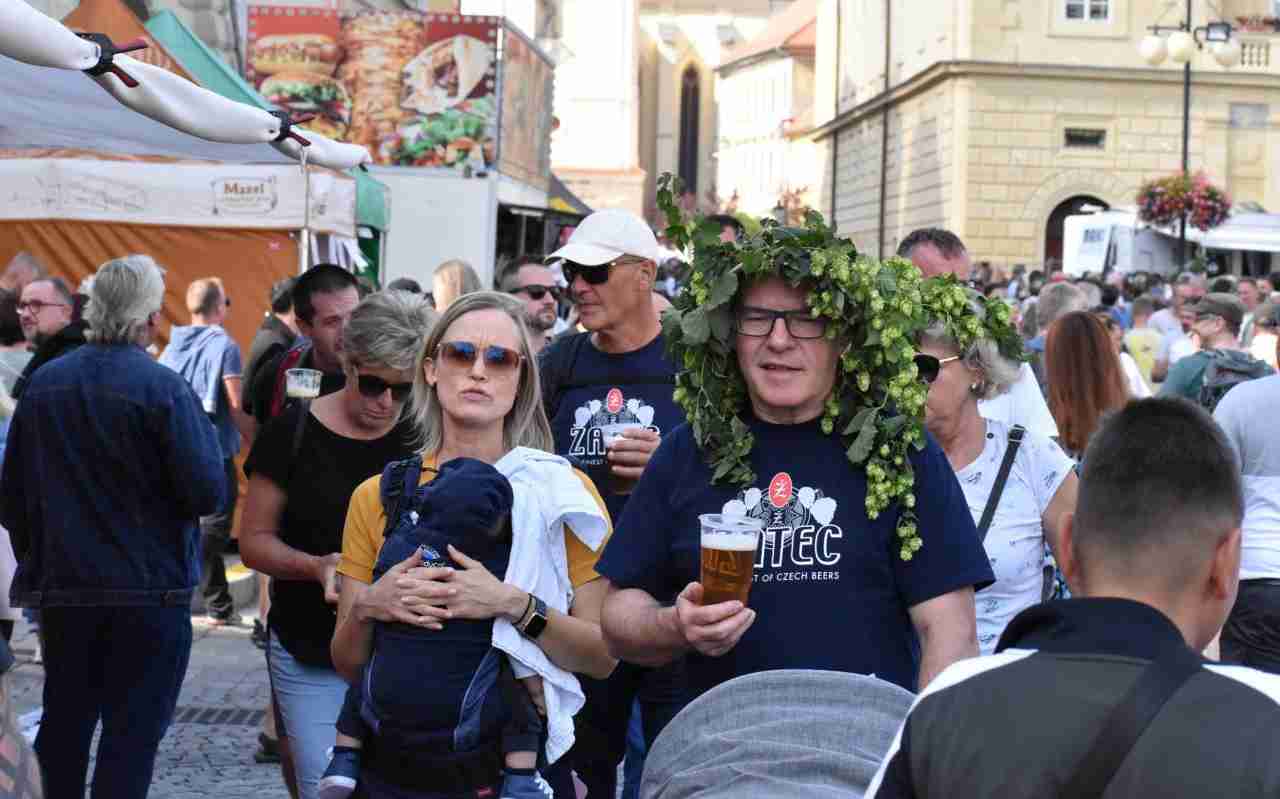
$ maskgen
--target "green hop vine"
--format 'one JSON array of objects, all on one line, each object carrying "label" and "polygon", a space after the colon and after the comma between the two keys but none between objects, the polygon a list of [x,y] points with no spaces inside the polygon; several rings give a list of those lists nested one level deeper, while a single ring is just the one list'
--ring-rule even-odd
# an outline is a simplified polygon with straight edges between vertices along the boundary
[{"label": "green hop vine", "polygon": [[1012,323],[1011,309],[1003,299],[985,297],[966,287],[952,275],[930,279],[924,283],[925,303],[929,310],[930,322],[939,321],[944,324],[950,337],[955,341],[960,352],[965,353],[978,339],[988,339],[994,342],[1002,356],[1017,362],[1028,360],[1023,343]]},{"label": "green hop vine", "polygon": [[747,404],[747,390],[733,351],[732,304],[742,287],[753,280],[776,274],[791,286],[805,286],[812,317],[826,319],[825,337],[840,346],[838,374],[819,424],[826,435],[840,435],[850,463],[865,470],[868,486],[865,509],[870,520],[897,504],[900,557],[909,561],[922,546],[915,513],[914,476],[909,458],[910,448],[923,449],[926,440],[923,425],[926,390],[913,361],[916,337],[930,319],[927,306],[929,292],[918,270],[906,260],[894,257],[882,262],[860,255],[850,240],[836,237],[818,213],[809,211],[802,228],[789,228],[765,218],[760,231],[739,242],[720,242],[718,223],[698,218],[687,219],[674,201],[680,190],[678,179],[668,174],[659,180],[658,203],[668,222],[666,236],[675,247],[693,253],[688,290],[680,294],[663,318],[663,334],[674,361],[683,369],[677,374],[674,400],[684,409],[695,438],[713,468],[713,482],[749,487],[757,479],[748,460],[755,441],[742,416]]}]

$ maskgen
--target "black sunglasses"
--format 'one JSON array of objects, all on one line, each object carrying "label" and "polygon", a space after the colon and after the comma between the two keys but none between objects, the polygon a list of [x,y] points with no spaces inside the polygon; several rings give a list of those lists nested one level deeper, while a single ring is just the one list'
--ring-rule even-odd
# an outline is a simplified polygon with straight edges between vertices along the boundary
[{"label": "black sunglasses", "polygon": [[517,294],[521,293],[526,294],[533,300],[540,301],[548,294],[558,301],[561,299],[561,293],[558,286],[551,286],[532,284],[509,290],[511,294]]},{"label": "black sunglasses", "polygon": [[562,272],[567,282],[572,286],[578,276],[582,277],[585,282],[591,285],[600,285],[606,283],[610,278],[609,269],[613,262],[597,265],[584,265],[569,261],[565,261],[562,265]]},{"label": "black sunglasses", "polygon": [[[481,354],[481,349],[475,343],[464,341],[443,342],[437,351],[440,359],[461,367],[470,368]],[[501,346],[492,345],[482,348],[485,367],[506,371],[517,369],[523,359],[518,352]]]},{"label": "black sunglasses", "polygon": [[412,382],[398,383],[390,383],[382,378],[372,375],[362,375],[357,375],[358,389],[363,396],[370,399],[380,398],[386,390],[391,390],[391,397],[394,402],[402,402],[406,400],[412,391],[413,386]]},{"label": "black sunglasses", "polygon": [[919,378],[927,384],[932,384],[937,379],[942,366],[950,362],[960,360],[961,356],[957,355],[942,359],[923,353],[919,353],[914,356],[914,363],[917,368]]}]

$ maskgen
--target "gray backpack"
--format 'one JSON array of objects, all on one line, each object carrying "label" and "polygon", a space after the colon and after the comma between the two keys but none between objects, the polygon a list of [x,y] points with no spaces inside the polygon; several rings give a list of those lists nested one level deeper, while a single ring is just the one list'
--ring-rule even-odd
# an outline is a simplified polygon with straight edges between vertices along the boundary
[{"label": "gray backpack", "polygon": [[1205,371],[1198,401],[1202,406],[1212,413],[1223,397],[1237,384],[1272,374],[1274,370],[1267,364],[1243,352],[1235,350],[1212,350],[1210,354],[1210,359]]}]

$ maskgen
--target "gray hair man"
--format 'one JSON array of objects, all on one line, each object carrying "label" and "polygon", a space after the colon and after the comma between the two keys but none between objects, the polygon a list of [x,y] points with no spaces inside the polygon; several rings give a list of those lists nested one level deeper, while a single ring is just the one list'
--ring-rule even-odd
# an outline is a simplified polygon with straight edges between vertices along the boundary
[{"label": "gray hair man", "polygon": [[172,720],[193,643],[189,608],[200,570],[198,518],[216,511],[228,490],[218,437],[198,399],[181,376],[152,360],[145,351],[159,327],[164,290],[162,271],[148,256],[131,256],[106,263],[96,275],[87,312],[88,342],[34,372],[13,417],[0,484],[0,522],[9,530],[19,565],[11,592],[18,605],[39,609],[45,637],[45,704],[36,744],[48,796],[83,796],[95,720],[102,719],[102,731],[93,781],[95,794],[116,797],[146,797],[158,746]]},{"label": "gray hair man", "polygon": [[[983,417],[1001,423],[1010,428],[1018,425],[1046,437],[1053,438],[1059,434],[1056,423],[1038,386],[1036,374],[1029,365],[1024,364],[1017,380],[1012,383],[1007,391],[979,402],[979,410]],[[902,240],[897,252],[900,257],[910,260],[926,278],[948,275],[952,275],[963,281],[968,280],[971,269],[971,259],[962,241],[952,232],[939,228],[922,228],[911,233]]]}]

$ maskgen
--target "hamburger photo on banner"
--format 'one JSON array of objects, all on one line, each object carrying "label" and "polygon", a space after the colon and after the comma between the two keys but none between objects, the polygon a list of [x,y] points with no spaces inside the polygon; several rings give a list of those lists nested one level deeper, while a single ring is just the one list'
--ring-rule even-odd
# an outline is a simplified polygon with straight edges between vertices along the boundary
[{"label": "hamburger photo on banner", "polygon": [[286,72],[303,72],[332,76],[341,60],[340,48],[333,37],[317,33],[269,35],[258,39],[251,46],[250,63],[254,72],[259,78]]},{"label": "hamburger photo on banner", "polygon": [[314,119],[301,126],[331,139],[341,139],[346,135],[351,121],[352,101],[343,84],[338,80],[327,75],[301,71],[283,71],[275,74],[263,81],[258,90],[270,104],[288,111],[295,118],[305,115],[314,115]]}]

